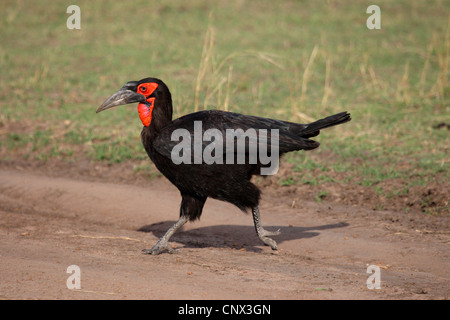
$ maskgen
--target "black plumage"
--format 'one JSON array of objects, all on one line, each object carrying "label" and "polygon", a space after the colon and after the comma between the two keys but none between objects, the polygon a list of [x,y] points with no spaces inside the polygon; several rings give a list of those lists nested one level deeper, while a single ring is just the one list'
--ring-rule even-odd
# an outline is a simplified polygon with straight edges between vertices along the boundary
[{"label": "black plumage", "polygon": [[[144,125],[141,135],[142,142],[148,155],[160,172],[178,188],[182,197],[179,220],[167,232],[152,249],[144,250],[145,253],[158,254],[165,250],[174,251],[167,243],[172,234],[188,221],[200,218],[205,201],[209,197],[229,202],[244,211],[251,208],[257,235],[266,244],[277,250],[276,242],[267,236],[279,235],[279,232],[268,232],[261,227],[258,205],[261,192],[250,180],[252,176],[260,174],[261,169],[268,166],[257,157],[250,161],[252,153],[263,145],[267,147],[267,155],[271,157],[277,154],[276,158],[287,152],[298,150],[310,150],[318,147],[319,143],[310,139],[319,134],[322,129],[350,121],[350,115],[346,112],[336,114],[309,124],[301,124],[216,110],[200,111],[172,120],[173,107],[170,91],[161,80],[154,78],[146,78],[139,81],[131,81],[99,107],[97,112],[122,104],[139,102],[139,108],[149,115],[149,126]],[[173,161],[173,150],[180,143],[180,139],[174,139],[173,135],[175,131],[189,134],[189,147],[183,150],[190,155],[186,162],[177,164]],[[237,137],[226,135],[232,132],[245,133],[243,148],[239,149],[236,145]],[[214,163],[207,163],[201,158],[206,148],[213,149]],[[195,130],[201,127],[201,137],[210,132],[217,134],[210,139],[198,141]],[[202,152],[195,153],[195,142]],[[244,163],[238,163],[239,155],[243,156]],[[231,143],[231,137],[236,144]],[[148,86],[152,90],[145,90]],[[229,161],[233,157],[233,164]]]}]

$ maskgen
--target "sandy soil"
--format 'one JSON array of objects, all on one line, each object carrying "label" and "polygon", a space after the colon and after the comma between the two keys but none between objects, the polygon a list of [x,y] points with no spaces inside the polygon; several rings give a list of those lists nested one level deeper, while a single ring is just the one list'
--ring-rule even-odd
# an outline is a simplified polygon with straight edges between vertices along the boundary
[{"label": "sandy soil", "polygon": [[[294,206],[292,197],[268,191],[264,194],[261,209],[263,225],[270,230],[281,228],[282,234],[276,237],[280,250],[275,252],[261,244],[255,233],[251,217],[228,204],[209,199],[200,222],[190,223],[171,239],[178,253],[152,256],[141,253],[141,249],[150,248],[178,217],[180,197],[178,191],[163,178],[137,183],[114,183],[67,174],[60,176],[0,167],[0,298],[9,299],[448,299],[450,294],[449,259],[449,230],[447,217],[430,217],[418,212],[375,211],[364,207],[323,202],[305,201],[296,195]],[[81,290],[71,290],[66,287],[67,267],[76,264],[81,270]],[[379,266],[381,274],[381,289],[369,290],[365,282],[371,274],[366,273],[368,265]]]}]

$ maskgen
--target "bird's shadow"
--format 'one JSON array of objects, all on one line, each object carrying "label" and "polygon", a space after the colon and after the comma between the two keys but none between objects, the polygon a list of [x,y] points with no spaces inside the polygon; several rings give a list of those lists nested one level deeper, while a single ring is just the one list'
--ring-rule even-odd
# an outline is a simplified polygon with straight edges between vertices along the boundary
[{"label": "bird's shadow", "polygon": [[[182,229],[175,233],[170,240],[175,242],[182,243],[185,248],[199,248],[203,247],[226,248],[231,248],[239,250],[245,248],[246,251],[261,252],[264,245],[259,239],[253,226],[230,225],[218,225],[212,226],[202,227],[185,231]],[[317,236],[321,233],[317,231],[330,229],[346,227],[350,225],[344,221],[339,223],[329,224],[311,227],[285,226],[265,226],[266,231],[272,231],[281,230],[281,235],[271,237],[279,244],[285,241],[309,238]],[[165,233],[176,221],[164,221],[140,227],[137,231],[151,233],[158,238],[162,237]]]}]

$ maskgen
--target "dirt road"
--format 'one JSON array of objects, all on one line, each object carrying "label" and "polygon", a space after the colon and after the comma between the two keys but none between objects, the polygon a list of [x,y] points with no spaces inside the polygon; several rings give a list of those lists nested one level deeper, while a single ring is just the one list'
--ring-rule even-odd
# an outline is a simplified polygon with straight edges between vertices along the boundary
[{"label": "dirt road", "polygon": [[[63,177],[55,177],[23,171],[0,169],[0,298],[9,299],[448,299],[450,290],[448,217],[427,217],[420,213],[380,212],[358,207],[303,201],[292,206],[292,199],[265,194],[261,205],[262,221],[268,230],[281,228],[281,235],[276,237],[280,250],[276,253],[261,244],[255,233],[251,217],[242,213],[236,208],[223,202],[208,200],[201,221],[189,224],[171,239],[178,253],[152,256],[141,253],[141,249],[150,248],[178,217],[180,197],[178,191],[163,179],[155,179],[145,185],[118,184]],[[66,285],[69,265],[77,265],[80,269],[81,290],[69,290]],[[366,281],[371,274],[366,273],[369,264],[379,266],[381,278],[381,289],[368,289]]]}]

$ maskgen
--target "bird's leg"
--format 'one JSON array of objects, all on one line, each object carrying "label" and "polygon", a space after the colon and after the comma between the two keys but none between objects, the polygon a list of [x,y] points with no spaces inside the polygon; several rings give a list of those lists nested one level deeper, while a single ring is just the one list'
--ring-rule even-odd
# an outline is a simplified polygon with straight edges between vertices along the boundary
[{"label": "bird's leg", "polygon": [[273,232],[268,231],[263,228],[260,221],[260,215],[259,208],[255,206],[252,210],[253,219],[255,228],[258,236],[263,243],[269,246],[274,250],[277,250],[277,243],[272,239],[267,236],[275,236],[281,234],[280,230]]},{"label": "bird's leg", "polygon": [[142,251],[145,253],[155,255],[159,254],[163,251],[166,250],[170,253],[174,253],[174,249],[170,246],[168,242],[171,236],[185,224],[189,219],[187,216],[182,215],[176,223],[171,227],[167,230],[167,231],[151,249],[143,249]]}]

